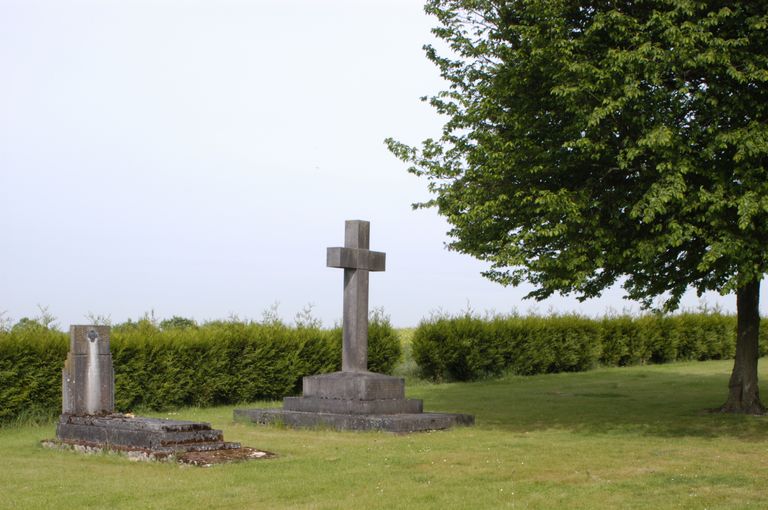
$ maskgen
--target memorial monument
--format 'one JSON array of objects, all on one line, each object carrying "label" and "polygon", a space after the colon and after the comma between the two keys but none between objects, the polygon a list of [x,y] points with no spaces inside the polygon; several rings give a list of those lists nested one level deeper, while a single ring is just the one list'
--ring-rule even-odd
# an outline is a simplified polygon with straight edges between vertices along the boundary
[{"label": "memorial monument", "polygon": [[235,419],[266,424],[280,422],[293,427],[310,427],[323,426],[344,430],[382,430],[396,432],[407,432],[442,429],[455,425],[470,425],[474,423],[474,416],[462,414],[424,413],[421,400],[405,399],[405,379],[367,371],[369,275],[370,271],[385,271],[385,253],[369,250],[370,226],[368,221],[350,220],[345,224],[345,246],[327,248],[327,267],[344,268],[342,372],[303,377],[303,395],[299,397],[285,397],[283,409],[238,409],[234,411]]},{"label": "memorial monument", "polygon": [[63,446],[86,450],[115,450],[150,459],[173,459],[192,464],[205,465],[225,461],[269,457],[274,455],[224,441],[222,430],[211,429],[210,423],[138,417],[114,412],[114,375],[110,345],[110,328],[106,326],[70,326],[70,349],[62,374],[62,413],[57,425],[55,441],[44,441],[45,446]]}]

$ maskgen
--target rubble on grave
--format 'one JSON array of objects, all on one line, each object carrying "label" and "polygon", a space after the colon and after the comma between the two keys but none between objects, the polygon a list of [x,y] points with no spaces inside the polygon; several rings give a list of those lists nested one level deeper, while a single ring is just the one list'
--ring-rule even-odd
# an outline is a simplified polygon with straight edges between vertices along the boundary
[{"label": "rubble on grave", "polygon": [[100,454],[111,453],[125,456],[130,461],[151,461],[170,462],[201,467],[210,467],[214,465],[258,459],[268,459],[276,457],[274,453],[247,447],[193,451],[176,450],[171,452],[167,451],[158,451],[142,448],[122,446],[76,440],[63,441],[55,439],[40,441],[43,447],[74,451],[79,453],[92,454]]}]

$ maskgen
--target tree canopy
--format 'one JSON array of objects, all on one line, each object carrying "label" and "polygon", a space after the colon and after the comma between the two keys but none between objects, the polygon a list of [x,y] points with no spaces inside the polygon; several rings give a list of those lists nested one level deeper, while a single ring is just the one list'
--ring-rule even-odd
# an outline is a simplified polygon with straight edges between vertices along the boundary
[{"label": "tree canopy", "polygon": [[685,290],[745,293],[739,315],[748,300],[756,318],[747,321],[755,328],[760,281],[768,265],[768,2],[669,0],[602,1],[552,0],[430,0],[424,8],[440,22],[433,32],[449,45],[443,52],[430,45],[425,50],[450,86],[428,100],[447,119],[441,136],[414,147],[389,139],[390,151],[412,165],[410,171],[429,180],[433,199],[418,206],[435,207],[450,223],[451,248],[489,262],[487,277],[503,284],[534,283],[533,298],[542,299],[554,293],[574,293],[581,298],[594,297],[616,282],[622,282],[628,297],[649,305],[660,297],[667,311],[676,308]]}]

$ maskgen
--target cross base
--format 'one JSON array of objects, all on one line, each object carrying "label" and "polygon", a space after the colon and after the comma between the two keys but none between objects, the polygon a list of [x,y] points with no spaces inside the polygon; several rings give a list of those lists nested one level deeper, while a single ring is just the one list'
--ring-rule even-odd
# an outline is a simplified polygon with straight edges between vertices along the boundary
[{"label": "cross base", "polygon": [[303,377],[303,397],[285,397],[283,409],[239,409],[234,411],[235,419],[263,424],[281,423],[294,428],[331,428],[339,430],[380,430],[400,433],[444,429],[456,425],[473,425],[474,417],[462,414],[424,413],[422,400],[405,398],[404,379],[371,372],[342,372]]}]

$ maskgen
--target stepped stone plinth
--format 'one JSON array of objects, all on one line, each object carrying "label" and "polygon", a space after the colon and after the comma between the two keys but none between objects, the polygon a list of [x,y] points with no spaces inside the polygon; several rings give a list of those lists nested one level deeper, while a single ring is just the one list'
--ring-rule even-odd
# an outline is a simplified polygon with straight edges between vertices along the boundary
[{"label": "stepped stone plinth", "polygon": [[404,379],[370,372],[338,372],[303,378],[303,397],[288,397],[284,399],[284,409],[294,411],[328,413],[369,414],[388,414],[419,413],[423,411],[422,400],[405,399]]}]

